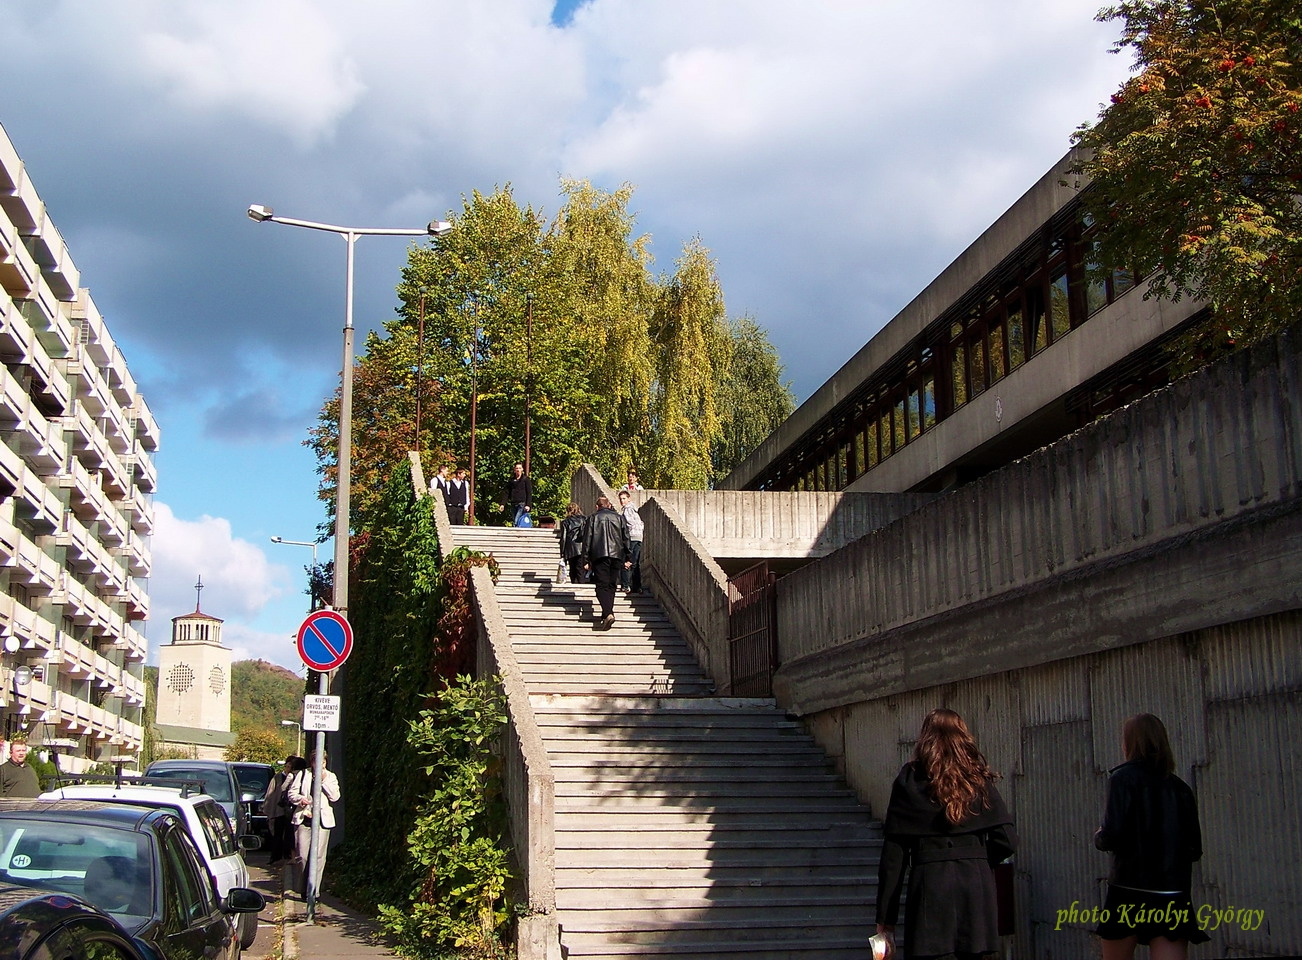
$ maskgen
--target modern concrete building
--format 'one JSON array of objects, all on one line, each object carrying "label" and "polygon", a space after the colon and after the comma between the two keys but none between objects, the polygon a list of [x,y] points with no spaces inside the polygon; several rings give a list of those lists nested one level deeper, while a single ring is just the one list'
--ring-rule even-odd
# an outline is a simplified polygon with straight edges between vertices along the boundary
[{"label": "modern concrete building", "polygon": [[[1213,939],[1190,956],[1284,956],[1302,954],[1302,908],[1292,866],[1302,855],[1302,768],[1296,763],[1302,692],[1302,325],[1178,379],[1169,374],[1162,347],[1201,314],[1200,304],[1144,300],[1134,276],[1091,271],[1090,231],[1068,178],[1069,155],[1060,162],[805,403],[717,491],[640,491],[644,579],[722,696],[773,696],[781,710],[804,721],[875,816],[885,816],[893,776],[911,753],[924,714],[942,705],[964,714],[1002,782],[1024,840],[1015,860],[1015,956],[1089,959],[1100,949],[1080,911],[1100,904],[1109,861],[1090,841],[1102,815],[1109,769],[1121,763],[1120,728],[1129,715],[1154,712],[1169,729],[1180,775],[1193,787],[1200,809],[1204,854],[1194,870],[1193,902]],[[586,468],[573,478],[572,497],[586,508],[608,488]],[[1253,923],[1218,923],[1213,912],[1233,905],[1261,912]]]},{"label": "modern concrete building", "polygon": [[1080,184],[1067,173],[1076,156],[1068,153],[804,403],[719,486],[723,489],[872,492],[937,491],[960,485],[1051,442],[1167,382],[1168,371],[1162,344],[1204,310],[1199,302],[1146,300],[1131,270],[1099,271],[1093,255],[1092,231],[1080,211]]},{"label": "modern concrete building", "polygon": [[149,613],[148,591],[158,427],[29,176],[7,134],[0,127],[0,440],[0,716],[0,734],[24,730],[34,747],[59,751],[61,768],[77,772],[110,757],[137,754],[141,745],[146,641],[139,627]]}]

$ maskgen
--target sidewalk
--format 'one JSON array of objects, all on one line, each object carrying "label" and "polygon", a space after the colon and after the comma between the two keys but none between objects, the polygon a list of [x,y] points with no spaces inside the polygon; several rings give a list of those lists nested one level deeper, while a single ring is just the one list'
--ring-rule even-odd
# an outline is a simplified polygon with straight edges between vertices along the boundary
[{"label": "sidewalk", "polygon": [[328,895],[318,900],[314,924],[305,920],[306,905],[303,901],[282,896],[288,877],[288,866],[283,870],[266,866],[266,854],[255,852],[248,866],[252,886],[267,898],[267,907],[261,912],[257,940],[243,955],[243,960],[312,960],[336,958],[385,958],[396,960],[397,954],[384,945],[379,924],[374,920],[353,910]]}]

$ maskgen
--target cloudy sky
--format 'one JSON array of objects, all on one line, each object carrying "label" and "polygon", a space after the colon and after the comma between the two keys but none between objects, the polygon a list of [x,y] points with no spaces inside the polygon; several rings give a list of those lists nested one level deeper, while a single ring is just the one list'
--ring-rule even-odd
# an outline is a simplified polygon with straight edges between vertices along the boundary
[{"label": "cloudy sky", "polygon": [[[511,183],[518,199],[554,214],[560,177],[588,178],[601,187],[635,184],[634,208],[661,270],[669,271],[684,242],[698,234],[716,257],[729,313],[754,315],[770,332],[799,400],[808,396],[1066,151],[1071,130],[1093,116],[1126,74],[1128,59],[1108,53],[1117,27],[1092,21],[1099,0],[566,0],[206,0],[9,0],[3,5],[0,118],[161,424],[150,647],[167,640],[170,618],[194,608],[196,577],[203,575],[203,611],[223,618],[236,655],[298,665],[291,638],[303,611],[307,548],[271,544],[270,536],[309,541],[324,517],[304,436],[340,371],[345,244],[335,236],[247,220],[249,203],[266,203],[285,216],[356,226],[416,227],[460,210],[462,196]],[[371,237],[357,244],[356,324],[363,332],[392,316],[407,240]]]}]

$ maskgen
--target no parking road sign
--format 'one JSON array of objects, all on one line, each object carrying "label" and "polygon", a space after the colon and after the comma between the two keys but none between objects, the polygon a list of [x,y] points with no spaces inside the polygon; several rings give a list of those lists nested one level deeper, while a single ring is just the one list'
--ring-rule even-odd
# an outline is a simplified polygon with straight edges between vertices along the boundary
[{"label": "no parking road sign", "polygon": [[306,666],[316,671],[323,672],[335,669],[347,659],[352,649],[353,637],[351,626],[344,617],[333,611],[322,610],[311,613],[302,622],[297,635],[297,647],[300,657]]}]

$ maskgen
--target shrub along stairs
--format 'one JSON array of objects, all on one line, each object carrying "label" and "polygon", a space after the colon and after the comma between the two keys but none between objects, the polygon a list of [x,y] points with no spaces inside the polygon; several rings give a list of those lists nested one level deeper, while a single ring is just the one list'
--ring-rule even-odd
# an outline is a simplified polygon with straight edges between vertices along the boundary
[{"label": "shrub along stairs", "polygon": [[485,527],[456,527],[457,542],[494,555],[502,569],[496,592],[547,748],[555,777],[557,909],[563,950],[571,958],[655,956],[682,958],[867,958],[880,844],[879,828],[836,774],[827,758],[797,722],[786,719],[770,699],[717,698],[687,645],[650,595],[617,597],[614,627],[602,631],[595,622],[592,586],[555,583],[558,550],[552,531]]}]

